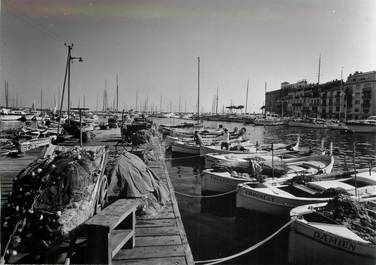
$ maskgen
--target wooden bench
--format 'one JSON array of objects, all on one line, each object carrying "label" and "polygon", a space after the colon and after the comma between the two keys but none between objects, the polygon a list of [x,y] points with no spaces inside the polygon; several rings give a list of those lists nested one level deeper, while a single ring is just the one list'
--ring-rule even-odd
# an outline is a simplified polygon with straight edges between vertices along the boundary
[{"label": "wooden bench", "polygon": [[140,202],[136,199],[120,199],[110,205],[85,222],[85,226],[87,233],[87,251],[86,255],[87,263],[94,264],[112,264],[112,259],[118,252],[121,248],[133,248],[135,245],[135,227],[136,217],[135,212]]}]

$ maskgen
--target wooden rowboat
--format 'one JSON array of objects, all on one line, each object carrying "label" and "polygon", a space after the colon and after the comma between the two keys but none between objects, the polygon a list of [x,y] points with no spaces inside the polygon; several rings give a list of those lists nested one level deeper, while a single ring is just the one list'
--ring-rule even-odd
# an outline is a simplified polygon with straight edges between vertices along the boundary
[{"label": "wooden rowboat", "polygon": [[[291,210],[290,215],[294,221],[291,226],[289,237],[289,251],[288,258],[290,264],[375,264],[376,258],[376,245],[356,234],[353,230],[341,223],[336,222],[322,214],[318,213],[317,209],[325,207],[328,203],[320,203],[318,204],[311,204],[297,207]],[[364,201],[359,203],[371,204],[376,208],[375,198],[367,202]],[[375,218],[374,208],[370,212]]]},{"label": "wooden rowboat", "polygon": [[275,185],[259,183],[243,183],[238,185],[236,208],[243,208],[252,211],[257,211],[273,215],[284,216],[288,216],[291,209],[303,205],[324,202],[328,201],[331,197],[329,190],[341,190],[353,196],[366,197],[371,197],[376,195],[376,171],[372,171],[370,174],[368,169],[363,169],[362,172],[353,173],[349,177],[345,177],[332,179],[328,179],[325,174],[320,176],[321,180],[309,182],[304,185],[295,183],[291,184],[279,184]]}]

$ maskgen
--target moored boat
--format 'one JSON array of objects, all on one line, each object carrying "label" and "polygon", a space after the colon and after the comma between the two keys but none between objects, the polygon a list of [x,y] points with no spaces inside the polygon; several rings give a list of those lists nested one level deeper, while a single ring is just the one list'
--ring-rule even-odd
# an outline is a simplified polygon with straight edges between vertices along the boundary
[{"label": "moored boat", "polygon": [[376,131],[376,116],[370,116],[370,117],[364,120],[356,120],[348,121],[346,124],[349,130],[355,133],[375,133]]},{"label": "moored boat", "polygon": [[196,143],[191,143],[179,141],[176,141],[171,143],[171,151],[173,152],[185,154],[200,155],[200,145],[194,144]]},{"label": "moored boat", "polygon": [[[375,213],[376,207],[375,198],[370,201],[351,201],[347,198],[338,197],[328,203],[313,204],[300,206],[291,210],[290,215],[293,220],[291,227],[289,238],[289,263],[298,264],[375,264],[376,260],[375,227],[376,229]],[[326,209],[330,209],[329,214],[325,214]],[[372,227],[364,227],[368,225]]]},{"label": "moored boat", "polygon": [[376,171],[371,171],[371,175],[368,169],[364,169],[356,173],[351,174],[350,177],[344,177],[340,174],[340,178],[329,179],[325,174],[314,177],[317,180],[301,184],[298,182],[292,182],[288,184],[281,184],[273,185],[266,183],[247,183],[239,184],[237,194],[237,208],[242,208],[253,211],[257,211],[273,215],[284,216],[288,216],[291,209],[301,205],[325,202],[329,200],[333,195],[333,193],[342,192],[348,193],[352,196],[368,197],[376,195]]},{"label": "moored boat", "polygon": [[[314,156],[301,158],[289,159],[276,162],[275,167],[272,168],[270,161],[260,161],[261,158],[247,161],[247,164],[242,165],[242,169],[252,168],[254,162],[261,166],[261,172],[264,183],[263,185],[282,183],[300,174],[308,174],[312,175],[325,173],[329,174],[332,170],[334,162],[333,156],[321,155],[323,156]],[[237,185],[244,182],[251,183],[256,185],[260,181],[260,177],[256,177],[252,174],[244,173],[238,173],[235,171],[227,172],[218,172],[217,170],[209,169],[204,171],[202,177],[202,189],[205,190],[219,192],[225,192],[236,189]]]}]

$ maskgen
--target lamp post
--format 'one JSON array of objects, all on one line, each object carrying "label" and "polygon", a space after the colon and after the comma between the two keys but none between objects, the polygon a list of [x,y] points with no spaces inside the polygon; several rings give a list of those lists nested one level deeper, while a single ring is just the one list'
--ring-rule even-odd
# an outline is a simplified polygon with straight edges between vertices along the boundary
[{"label": "lamp post", "polygon": [[68,89],[67,93],[68,98],[67,107],[68,123],[70,123],[70,73],[71,75],[70,65],[74,60],[78,60],[79,62],[83,62],[83,61],[82,57],[73,57],[71,54],[74,45],[72,44],[64,43],[65,47],[67,47],[68,50],[67,55],[66,67],[65,72],[63,84],[63,90],[61,99],[61,103],[59,113],[59,117],[60,117],[58,125],[58,130],[57,132],[59,133],[60,122],[62,118],[62,108],[64,99],[65,87],[67,83],[67,89]]}]

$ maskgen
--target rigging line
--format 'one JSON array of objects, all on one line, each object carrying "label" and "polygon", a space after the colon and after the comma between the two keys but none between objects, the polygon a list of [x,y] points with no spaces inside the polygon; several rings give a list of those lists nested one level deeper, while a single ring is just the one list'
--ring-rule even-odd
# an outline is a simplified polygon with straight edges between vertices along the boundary
[{"label": "rigging line", "polygon": [[287,227],[293,222],[295,221],[295,218],[292,218],[275,232],[266,238],[250,247],[242,251],[237,253],[230,256],[225,257],[216,259],[206,260],[196,261],[193,263],[197,264],[201,264],[205,263],[207,265],[212,265],[224,262],[238,257],[248,253],[256,249],[262,245],[266,243],[277,235]]},{"label": "rigging line", "polygon": [[194,195],[183,193],[177,191],[173,191],[177,194],[180,195],[187,197],[194,198],[212,198],[219,197],[234,193],[238,190],[236,188],[235,190],[231,190],[231,191],[218,194],[210,195]]},{"label": "rigging line", "polygon": [[44,34],[49,37],[53,40],[60,43],[65,41],[61,38],[55,33],[50,31],[44,27],[34,22],[31,18],[27,18],[28,16],[24,14],[17,11],[10,11],[12,12],[8,12],[8,14],[16,18],[20,21],[21,21],[30,26],[41,33]]}]

